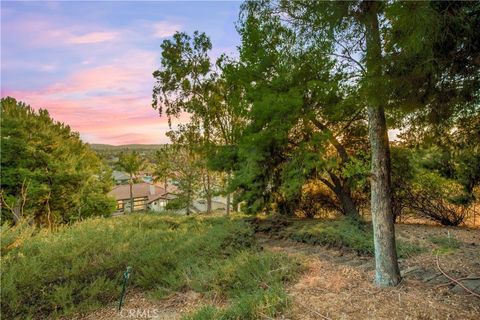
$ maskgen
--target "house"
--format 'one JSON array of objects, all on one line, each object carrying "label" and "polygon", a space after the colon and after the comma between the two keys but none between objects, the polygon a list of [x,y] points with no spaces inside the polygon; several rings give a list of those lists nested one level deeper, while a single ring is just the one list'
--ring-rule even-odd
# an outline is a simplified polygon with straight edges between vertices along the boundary
[{"label": "house", "polygon": [[[165,211],[165,207],[168,201],[175,197],[174,196],[165,192],[165,189],[150,183],[137,183],[132,185],[132,190],[134,206],[134,211],[151,210],[157,212]],[[119,185],[109,192],[109,195],[115,198],[117,202],[117,212],[130,212],[130,185]]]},{"label": "house", "polygon": [[119,171],[113,171],[112,174],[113,179],[114,179],[116,184],[119,185],[128,183],[129,179],[130,181],[130,177],[127,173]]}]

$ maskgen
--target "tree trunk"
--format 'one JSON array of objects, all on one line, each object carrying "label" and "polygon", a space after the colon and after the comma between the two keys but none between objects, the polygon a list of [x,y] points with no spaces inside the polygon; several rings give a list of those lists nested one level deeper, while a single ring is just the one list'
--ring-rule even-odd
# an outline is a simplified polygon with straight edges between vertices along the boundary
[{"label": "tree trunk", "polygon": [[207,207],[206,209],[208,214],[210,214],[212,210],[212,200],[211,183],[210,174],[207,170],[207,190],[206,195]]},{"label": "tree trunk", "polygon": [[359,213],[355,204],[351,196],[351,192],[349,188],[341,181],[339,177],[332,173],[329,173],[334,185],[332,189],[335,193],[340,203],[345,215],[357,219],[359,218]]},{"label": "tree trunk", "polygon": [[227,194],[226,203],[226,216],[229,216],[230,214],[231,198],[231,194],[229,193]]},{"label": "tree trunk", "polygon": [[186,215],[189,216],[190,214],[191,198],[190,191],[191,193],[191,182],[189,181],[188,183],[187,198]]},{"label": "tree trunk", "polygon": [[375,90],[376,86],[381,85],[382,69],[381,45],[378,21],[378,9],[379,3],[373,2],[364,2],[365,14],[364,19],[367,47],[366,58],[368,89],[368,107],[369,137],[372,155],[371,164],[371,208],[375,253],[375,283],[379,286],[395,286],[400,282],[401,278],[397,259],[393,218],[390,178],[390,157],[388,135],[383,104],[385,99],[380,96],[382,91]]},{"label": "tree trunk", "polygon": [[131,173],[130,178],[129,184],[130,198],[130,213],[133,213],[134,209],[134,205],[133,190],[133,177]]},{"label": "tree trunk", "polygon": [[13,224],[15,225],[19,223],[22,217],[22,212],[21,207],[17,206],[15,206],[12,211],[13,213]]}]

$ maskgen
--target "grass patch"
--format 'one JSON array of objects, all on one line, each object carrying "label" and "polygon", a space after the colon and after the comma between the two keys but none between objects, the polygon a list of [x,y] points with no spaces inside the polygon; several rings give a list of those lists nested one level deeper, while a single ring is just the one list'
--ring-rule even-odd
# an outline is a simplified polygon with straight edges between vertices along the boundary
[{"label": "grass patch", "polygon": [[438,246],[438,247],[433,250],[434,255],[435,254],[439,254],[444,255],[452,253],[456,251],[461,246],[461,242],[458,240],[454,238],[450,237],[430,236],[428,239],[434,244]]},{"label": "grass patch", "polygon": [[[332,220],[312,220],[296,221],[284,230],[284,235],[295,241],[312,244],[316,244],[339,248],[346,248],[362,255],[374,255],[374,249],[373,234],[371,225],[346,218]],[[414,244],[397,240],[397,253],[399,257],[404,258],[422,252],[424,249]]]},{"label": "grass patch", "polygon": [[52,232],[35,232],[28,228],[2,228],[2,277],[1,308],[3,317],[11,319],[37,318],[42,319],[66,316],[94,309],[118,299],[123,271],[130,265],[133,269],[130,286],[149,292],[154,297],[161,298],[176,291],[193,290],[209,295],[219,294],[227,299],[229,307],[224,310],[203,308],[194,315],[195,319],[202,319],[202,315],[215,315],[207,318],[238,319],[258,318],[263,314],[274,316],[285,307],[287,299],[283,289],[285,283],[295,276],[300,266],[284,255],[260,252],[255,243],[251,227],[240,219],[189,217],[177,217],[162,215],[135,214],[116,218],[98,218],[89,220]]}]

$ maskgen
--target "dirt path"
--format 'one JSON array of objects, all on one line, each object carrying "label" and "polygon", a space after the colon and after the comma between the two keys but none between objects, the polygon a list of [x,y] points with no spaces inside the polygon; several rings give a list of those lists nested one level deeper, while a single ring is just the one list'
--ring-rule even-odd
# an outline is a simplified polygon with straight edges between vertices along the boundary
[{"label": "dirt path", "polygon": [[[289,240],[272,239],[260,234],[257,238],[264,249],[276,252],[285,252],[302,261],[307,266],[307,270],[300,278],[298,282],[288,289],[293,301],[293,305],[290,310],[291,314],[285,316],[292,319],[443,319],[480,319],[480,300],[472,296],[451,293],[447,288],[426,283],[422,280],[416,280],[414,268],[410,267],[401,269],[407,272],[402,283],[396,288],[390,289],[379,289],[372,284],[374,265],[371,257],[360,257],[356,254],[343,252],[339,250],[293,242]],[[401,265],[407,265],[406,261],[402,261]]]}]

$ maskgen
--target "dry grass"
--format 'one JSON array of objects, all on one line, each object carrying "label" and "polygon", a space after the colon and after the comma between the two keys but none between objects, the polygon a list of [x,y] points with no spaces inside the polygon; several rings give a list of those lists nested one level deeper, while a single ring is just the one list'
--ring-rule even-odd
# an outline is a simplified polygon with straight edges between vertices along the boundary
[{"label": "dry grass", "polygon": [[[424,253],[400,260],[401,272],[408,271],[400,285],[395,288],[381,289],[373,286],[374,266],[372,257],[364,257],[334,249],[327,249],[323,247],[297,243],[286,240],[272,239],[264,237],[260,240],[265,249],[288,253],[303,261],[308,267],[308,271],[304,273],[298,282],[289,289],[289,293],[293,298],[293,304],[289,318],[306,320],[311,319],[478,319],[480,314],[480,300],[470,295],[452,293],[447,286],[438,286],[438,284],[449,282],[446,278],[434,276],[440,273],[436,267],[434,251],[437,247],[429,239],[433,236],[445,236],[449,233],[461,243],[460,248],[439,257],[442,267],[445,271],[458,277],[474,274],[480,276],[480,234],[478,230],[411,225],[399,225],[396,230],[399,238],[418,243],[428,249]],[[425,277],[432,275],[437,279],[434,283],[426,282]]]},{"label": "dry grass", "polygon": [[222,306],[222,302],[206,298],[197,292],[191,291],[175,293],[164,299],[160,300],[148,298],[145,294],[140,291],[131,291],[127,293],[125,302],[122,308],[122,312],[117,312],[118,304],[114,303],[85,315],[79,315],[73,318],[67,319],[81,320],[96,320],[145,319],[168,320],[174,320],[181,319],[182,316],[195,310],[206,304],[210,304]]}]

